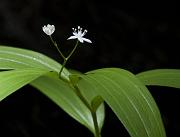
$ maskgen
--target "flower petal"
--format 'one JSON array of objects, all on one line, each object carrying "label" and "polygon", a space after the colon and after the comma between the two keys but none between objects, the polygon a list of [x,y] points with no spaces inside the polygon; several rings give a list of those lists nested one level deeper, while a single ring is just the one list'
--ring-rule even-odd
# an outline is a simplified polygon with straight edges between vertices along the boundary
[{"label": "flower petal", "polygon": [[67,40],[73,39],[77,39],[77,37],[75,36],[70,36]]},{"label": "flower petal", "polygon": [[52,24],[49,28],[52,34],[53,34],[55,30],[55,26],[53,25]]},{"label": "flower petal", "polygon": [[82,38],[83,41],[90,43],[92,43],[92,41],[86,38]]}]

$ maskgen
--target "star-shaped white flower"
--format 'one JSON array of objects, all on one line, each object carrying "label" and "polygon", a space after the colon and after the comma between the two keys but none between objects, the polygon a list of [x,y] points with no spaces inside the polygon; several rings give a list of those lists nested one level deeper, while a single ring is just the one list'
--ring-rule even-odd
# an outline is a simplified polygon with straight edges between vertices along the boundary
[{"label": "star-shaped white flower", "polygon": [[79,25],[78,28],[79,29],[73,28],[72,27],[73,31],[73,36],[70,36],[68,39],[68,40],[73,39],[78,39],[82,44],[85,40],[85,42],[92,43],[91,40],[90,40],[86,38],[84,38],[84,36],[87,32],[87,30],[82,31],[82,29]]},{"label": "star-shaped white flower", "polygon": [[51,35],[53,34],[55,30],[55,26],[53,25],[48,24],[47,27],[45,24],[42,28],[44,32],[45,33],[50,36]]}]

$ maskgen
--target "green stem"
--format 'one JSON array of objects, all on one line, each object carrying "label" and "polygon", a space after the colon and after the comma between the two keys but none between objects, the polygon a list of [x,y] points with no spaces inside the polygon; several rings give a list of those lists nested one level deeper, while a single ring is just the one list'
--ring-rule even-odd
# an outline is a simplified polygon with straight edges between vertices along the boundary
[{"label": "green stem", "polygon": [[76,85],[73,85],[73,86],[75,90],[74,90],[76,94],[84,104],[91,112],[91,109],[92,111],[91,106],[85,98],[81,93],[79,89]]},{"label": "green stem", "polygon": [[65,60],[66,58],[60,50],[57,44],[53,39],[51,35],[50,34],[50,39],[53,44],[56,48],[63,59]]},{"label": "green stem", "polygon": [[63,70],[63,69],[65,66],[67,62],[67,61],[66,57],[63,62],[62,66],[59,72],[59,78],[61,78],[61,74]]},{"label": "green stem", "polygon": [[96,112],[91,111],[91,114],[93,119],[95,131],[95,133],[94,137],[101,137],[101,135],[99,129],[97,118]]},{"label": "green stem", "polygon": [[74,90],[76,94],[88,109],[90,110],[93,120],[95,131],[94,137],[101,137],[101,134],[99,128],[97,119],[97,115],[96,112],[94,112],[91,106],[82,94],[79,89],[76,85],[73,85],[73,86],[75,90]]},{"label": "green stem", "polygon": [[66,59],[68,60],[72,55],[75,51],[78,45],[79,41],[77,40],[76,44],[71,52]]},{"label": "green stem", "polygon": [[[73,49],[67,57],[64,56],[61,52],[57,46],[57,48],[59,52],[63,58],[64,60],[61,68],[59,74],[59,78],[61,78],[61,74],[63,70],[63,69],[65,66],[68,60],[72,55],[75,51],[78,45],[78,39],[76,43],[76,44]],[[54,44],[55,46],[58,44]],[[51,37],[52,41],[53,41],[53,40]]]}]

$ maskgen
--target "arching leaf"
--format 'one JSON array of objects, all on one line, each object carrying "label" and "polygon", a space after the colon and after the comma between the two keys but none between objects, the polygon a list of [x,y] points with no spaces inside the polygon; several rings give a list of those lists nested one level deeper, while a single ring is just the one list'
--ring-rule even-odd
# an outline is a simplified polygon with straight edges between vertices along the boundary
[{"label": "arching leaf", "polygon": [[150,94],[147,88],[131,73],[127,71],[120,69],[99,69],[101,70],[96,70],[89,72],[85,75],[81,75],[82,79],[78,83],[78,87],[85,93],[90,93],[92,92],[97,94],[95,96],[100,95],[111,108],[116,115],[125,127],[131,136],[132,137],[166,137],[165,133],[164,128],[158,108],[154,100]]},{"label": "arching leaf", "polygon": [[6,71],[0,72],[0,101],[20,88],[29,83],[35,79],[48,72],[48,71],[37,69],[22,69],[20,70],[16,70]]},{"label": "arching leaf", "polygon": [[176,69],[158,69],[156,70],[152,70],[143,72],[136,75],[145,85],[149,85],[164,86],[178,88],[180,88],[180,70]]},{"label": "arching leaf", "polygon": [[[15,48],[14,47],[0,46],[0,68],[1,70],[12,69],[32,68],[37,68],[46,70],[51,71],[59,72],[61,67],[61,64],[58,63],[52,59],[40,53],[25,49]],[[62,75],[64,79],[69,80],[69,72],[65,69],[63,69]]]}]

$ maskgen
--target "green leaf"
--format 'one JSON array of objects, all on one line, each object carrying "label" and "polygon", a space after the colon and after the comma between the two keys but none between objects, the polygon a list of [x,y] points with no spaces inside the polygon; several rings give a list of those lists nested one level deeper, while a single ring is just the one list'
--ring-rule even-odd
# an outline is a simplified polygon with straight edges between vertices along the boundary
[{"label": "green leaf", "polygon": [[[17,48],[4,46],[0,46],[0,68],[1,70],[12,69],[32,68],[46,69],[44,70],[59,72],[61,68],[61,64],[58,63],[52,59],[40,53],[29,50]],[[69,73],[64,67],[62,74],[63,78],[67,80],[69,80]]]},{"label": "green leaf", "polygon": [[[59,77],[53,73],[52,73],[49,75],[43,76],[37,79],[31,83],[31,85],[38,89],[49,98],[53,101],[66,112],[72,117],[88,128],[88,129],[94,133],[94,126],[91,114],[89,110],[87,108],[81,101],[77,96],[71,87],[65,82],[57,78]],[[98,110],[97,112],[98,122],[101,129],[104,121],[104,105],[101,105]]]},{"label": "green leaf", "polygon": [[96,96],[91,102],[92,109],[95,113],[96,111],[103,102],[104,101],[102,97],[100,96]]},{"label": "green leaf", "polygon": [[180,70],[174,69],[158,69],[156,70],[152,70],[143,72],[136,75],[145,85],[150,85],[165,86],[169,87],[180,88]]},{"label": "green leaf", "polygon": [[132,137],[166,137],[165,133],[159,110],[153,98],[146,87],[131,73],[127,71],[120,69],[102,69],[89,72],[85,75],[80,77],[83,78],[79,81],[78,86],[83,93],[90,93],[92,92],[97,94],[95,96],[100,95],[104,100],[111,108],[116,115],[125,127],[131,136]]},{"label": "green leaf", "polygon": [[16,70],[6,71],[0,72],[0,101],[3,100],[3,99],[17,90],[30,82],[42,75],[43,75],[49,71],[46,71],[38,69],[22,69],[20,70]]}]

